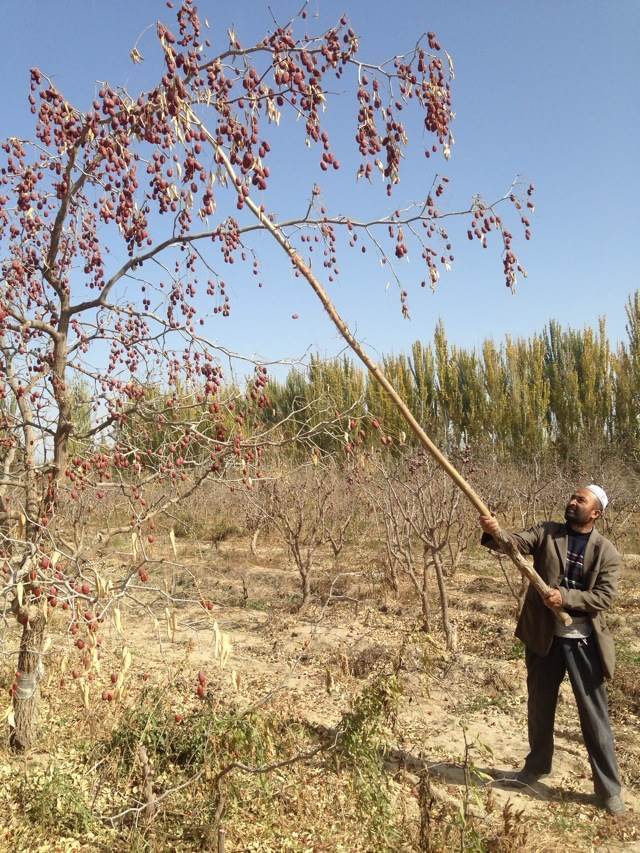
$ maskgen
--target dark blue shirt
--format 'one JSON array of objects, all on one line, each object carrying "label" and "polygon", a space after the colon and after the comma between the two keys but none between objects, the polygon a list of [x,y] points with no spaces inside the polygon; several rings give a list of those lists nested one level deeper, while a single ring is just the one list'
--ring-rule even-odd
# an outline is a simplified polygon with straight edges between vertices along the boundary
[{"label": "dark blue shirt", "polygon": [[[581,533],[574,530],[567,523],[566,527],[568,536],[567,547],[567,555],[564,572],[560,582],[560,586],[566,589],[572,589],[583,590],[586,588],[584,566],[584,557],[586,548],[591,532],[585,533]],[[567,611],[571,614],[571,610]]]}]

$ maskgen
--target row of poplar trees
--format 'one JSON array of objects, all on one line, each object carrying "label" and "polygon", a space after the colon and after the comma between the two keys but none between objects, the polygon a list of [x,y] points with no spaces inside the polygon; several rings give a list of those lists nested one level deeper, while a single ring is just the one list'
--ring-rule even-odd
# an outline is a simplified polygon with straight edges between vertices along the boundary
[{"label": "row of poplar trees", "polygon": [[[571,329],[551,320],[542,332],[525,339],[507,337],[501,345],[487,339],[479,350],[450,345],[442,321],[437,325],[432,342],[415,341],[409,354],[383,356],[381,367],[430,434],[449,451],[470,446],[488,448],[498,457],[516,459],[522,455],[557,453],[568,459],[581,459],[586,452],[614,450],[635,456],[640,444],[640,290],[626,302],[627,336],[614,350],[609,342],[603,318],[597,328]],[[376,431],[370,427],[378,420],[383,434],[393,437],[395,444],[412,440],[405,433],[406,427],[380,388],[347,358],[329,360],[313,357],[306,372],[292,370],[283,382],[270,381],[271,417],[278,420],[295,410],[290,429],[299,429],[331,419],[336,412],[362,422],[366,441],[375,441]]]}]

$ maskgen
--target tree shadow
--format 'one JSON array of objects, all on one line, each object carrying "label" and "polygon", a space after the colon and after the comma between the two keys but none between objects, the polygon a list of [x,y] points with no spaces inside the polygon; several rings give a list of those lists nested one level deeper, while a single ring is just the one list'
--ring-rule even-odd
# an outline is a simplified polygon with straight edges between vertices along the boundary
[{"label": "tree shadow", "polygon": [[475,764],[465,770],[464,764],[450,762],[431,762],[400,749],[394,749],[387,754],[387,769],[404,769],[418,774],[426,769],[430,774],[448,784],[464,787],[470,784],[478,788],[490,788],[521,794],[530,798],[548,802],[570,802],[582,805],[595,805],[596,795],[553,786],[540,782],[528,786],[513,781],[514,771],[492,767],[481,767]]},{"label": "tree shadow", "polygon": [[479,772],[491,777],[490,781],[486,779],[485,784],[495,789],[504,790],[525,795],[531,798],[551,802],[570,802],[582,805],[593,805],[597,802],[595,794],[583,792],[552,786],[540,781],[532,785],[525,785],[513,781],[514,772],[493,767],[477,768]]}]

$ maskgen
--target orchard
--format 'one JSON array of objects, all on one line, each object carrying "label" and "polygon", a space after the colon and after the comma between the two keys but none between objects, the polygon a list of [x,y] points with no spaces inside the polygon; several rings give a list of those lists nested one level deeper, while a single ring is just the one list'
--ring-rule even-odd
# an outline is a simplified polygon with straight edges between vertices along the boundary
[{"label": "orchard", "polygon": [[[373,256],[393,285],[399,314],[409,319],[411,302],[438,288],[455,265],[460,240],[494,253],[496,280],[514,292],[527,275],[518,248],[532,237],[534,184],[504,175],[508,190],[489,200],[476,193],[465,206],[449,205],[455,149],[455,62],[435,31],[418,34],[412,45],[390,45],[386,56],[368,56],[347,13],[319,32],[314,4],[307,2],[287,21],[264,9],[264,36],[247,43],[230,22],[210,24],[203,4],[178,0],[158,5],[159,21],[131,38],[129,82],[143,69],[146,86],[88,79],[83,109],[69,101],[47,68],[32,68],[25,106],[32,118],[32,134],[3,140],[0,166],[0,588],[5,636],[1,647],[11,671],[6,710],[10,751],[30,756],[39,748],[47,701],[79,709],[91,733],[97,718],[112,720],[112,731],[90,760],[102,768],[116,752],[135,781],[134,805],[114,799],[98,821],[112,829],[150,827],[180,792],[206,789],[207,816],[199,828],[183,813],[174,849],[224,848],[224,817],[281,778],[323,760],[337,779],[350,772],[360,810],[352,828],[399,850],[381,761],[412,647],[425,672],[455,665],[459,642],[471,654],[452,587],[461,584],[478,510],[490,513],[482,499],[425,434],[427,397],[447,394],[446,366],[464,363],[460,351],[449,353],[442,327],[435,344],[440,376],[420,386],[420,409],[410,395],[405,363],[375,363],[338,308],[351,257]],[[246,322],[234,306],[232,280],[269,293],[295,321],[299,310],[271,261],[277,251],[297,288],[309,289],[369,377],[358,376],[348,358],[334,368],[311,358],[309,383],[293,371],[283,383],[279,360],[237,352],[224,341],[230,324]],[[372,676],[334,727],[301,722],[281,697],[299,669],[312,660],[321,627],[340,608],[354,608],[342,633],[387,619],[389,632],[414,608],[409,633],[350,655],[342,647],[322,663],[323,693],[336,702],[346,680]],[[566,482],[538,467],[528,504],[496,460],[479,465],[461,431],[452,441],[446,424],[436,437],[495,507],[516,509],[533,524],[542,494],[557,502]],[[269,654],[286,656],[288,667],[241,708],[231,705],[226,691],[243,692],[230,629],[220,629],[233,607],[245,620],[266,609]],[[269,565],[275,551],[293,568],[294,583],[276,578],[271,587],[280,608],[263,605],[260,566],[247,564],[247,552]],[[427,770],[410,782],[422,839],[434,817]],[[466,798],[460,818],[443,818],[442,849],[472,836],[472,810]],[[159,688],[140,648],[165,660],[188,629],[183,656]],[[333,207],[331,188],[340,184],[371,195],[370,213]],[[297,194],[273,191],[292,182],[284,164],[295,145],[307,154],[307,168],[295,178]],[[409,162],[426,176],[411,203],[397,198]],[[498,839],[525,836],[506,804]],[[303,778],[294,777],[298,813],[309,815]],[[508,553],[535,586],[539,580],[517,554]],[[526,424],[512,433],[531,434],[538,397]],[[198,633],[208,638],[207,658],[196,652]],[[330,796],[352,803],[338,780]],[[416,348],[410,372],[418,385],[421,375]],[[363,284],[355,283],[362,306],[368,298]],[[624,492],[628,513],[637,511],[630,493]],[[240,775],[255,794],[240,794]],[[275,719],[261,716],[273,700]],[[331,121],[337,108],[349,121]]]}]

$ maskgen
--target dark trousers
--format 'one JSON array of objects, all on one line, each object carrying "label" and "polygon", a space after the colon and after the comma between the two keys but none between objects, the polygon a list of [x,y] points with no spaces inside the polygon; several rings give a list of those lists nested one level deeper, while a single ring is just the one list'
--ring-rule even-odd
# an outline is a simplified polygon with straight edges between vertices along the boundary
[{"label": "dark trousers", "polygon": [[559,688],[564,676],[568,672],[577,706],[582,733],[592,771],[595,792],[598,797],[607,798],[620,794],[621,786],[613,736],[609,720],[607,696],[597,642],[593,634],[582,640],[555,638],[548,655],[541,657],[526,649],[528,699],[528,729],[530,752],[525,761],[525,768],[533,774],[542,775],[550,772],[554,747],[553,732]]}]

